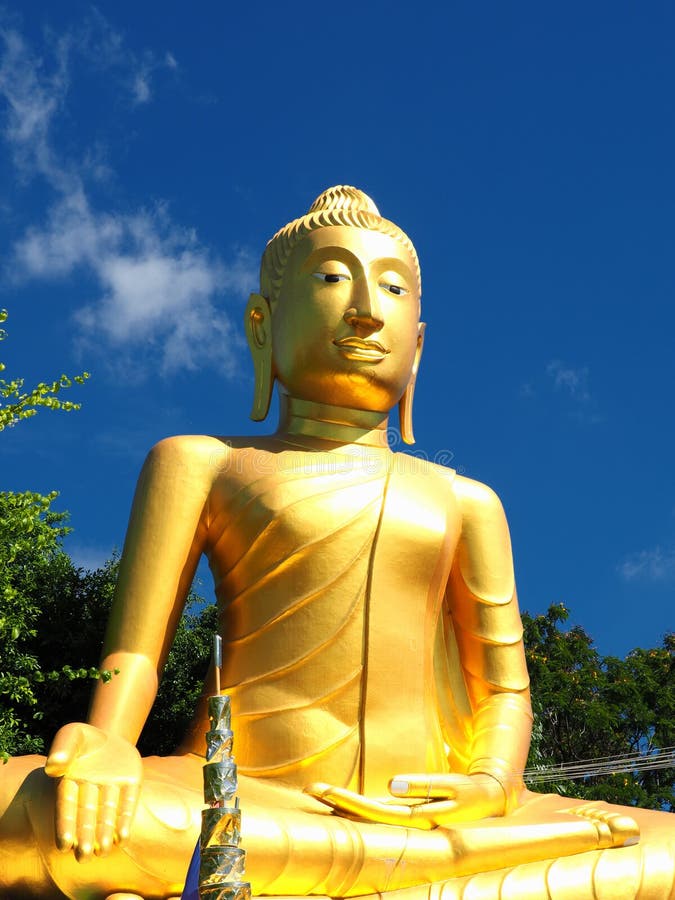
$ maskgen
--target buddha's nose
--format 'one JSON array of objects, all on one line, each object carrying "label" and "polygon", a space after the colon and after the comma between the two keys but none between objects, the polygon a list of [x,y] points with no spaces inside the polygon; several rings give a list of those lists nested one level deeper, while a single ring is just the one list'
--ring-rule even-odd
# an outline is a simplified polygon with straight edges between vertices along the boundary
[{"label": "buddha's nose", "polygon": [[364,337],[382,329],[384,322],[382,312],[376,298],[376,293],[365,279],[359,279],[359,283],[355,283],[352,298],[354,305],[347,310],[344,315],[344,320],[355,329],[357,336]]}]

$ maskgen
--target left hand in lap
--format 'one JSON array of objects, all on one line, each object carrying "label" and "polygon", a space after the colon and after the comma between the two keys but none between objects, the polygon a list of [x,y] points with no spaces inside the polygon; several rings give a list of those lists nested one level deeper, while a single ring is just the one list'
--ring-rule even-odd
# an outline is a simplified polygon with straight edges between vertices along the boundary
[{"label": "left hand in lap", "polygon": [[404,799],[409,802],[401,803],[371,799],[345,789],[321,783],[313,783],[305,789],[307,793],[331,807],[336,814],[357,818],[376,823],[410,827],[429,830],[434,828],[491,817],[504,815],[505,803],[504,790],[496,779],[488,775],[479,773],[472,775],[452,774],[424,775],[420,774],[395,776],[389,783],[389,790],[394,797]]}]

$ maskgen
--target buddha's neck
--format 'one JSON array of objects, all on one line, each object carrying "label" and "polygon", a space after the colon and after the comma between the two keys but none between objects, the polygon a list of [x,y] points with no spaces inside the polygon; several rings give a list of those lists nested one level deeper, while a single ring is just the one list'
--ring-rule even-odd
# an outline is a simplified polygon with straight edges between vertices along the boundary
[{"label": "buddha's neck", "polygon": [[280,416],[277,437],[284,439],[306,437],[321,439],[341,444],[358,444],[388,449],[387,429],[388,413],[366,411],[303,400],[280,393]]}]

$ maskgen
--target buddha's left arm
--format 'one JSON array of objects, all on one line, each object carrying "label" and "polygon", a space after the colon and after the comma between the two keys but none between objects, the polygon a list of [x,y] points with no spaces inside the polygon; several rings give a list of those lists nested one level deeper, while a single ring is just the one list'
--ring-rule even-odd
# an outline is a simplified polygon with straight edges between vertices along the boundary
[{"label": "buddha's left arm", "polygon": [[447,589],[447,604],[453,623],[463,675],[472,712],[471,730],[472,738],[467,774],[474,776],[487,775],[497,780],[505,791],[506,811],[516,806],[530,743],[532,717],[529,692],[529,684],[522,638],[523,630],[516,597],[510,536],[502,505],[497,496],[486,486],[465,478],[456,478],[455,486],[462,518],[462,531]]},{"label": "buddha's left arm", "polygon": [[468,728],[472,738],[466,772],[395,774],[389,786],[393,796],[406,799],[406,805],[383,803],[331,785],[312,784],[307,791],[339,812],[382,823],[429,828],[503,815],[517,805],[530,739],[532,717],[519,611],[516,598],[510,539],[503,508],[497,496],[486,486],[461,477],[454,482],[462,523],[461,533],[446,592],[447,611],[452,621],[470,708]]}]

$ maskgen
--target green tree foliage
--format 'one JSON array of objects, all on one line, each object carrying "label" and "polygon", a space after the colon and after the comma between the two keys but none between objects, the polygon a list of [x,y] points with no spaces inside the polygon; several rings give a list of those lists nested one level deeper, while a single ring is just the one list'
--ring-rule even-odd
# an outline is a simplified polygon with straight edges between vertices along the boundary
[{"label": "green tree foliage", "polygon": [[177,747],[186,732],[204,688],[204,682],[210,660],[213,634],[217,627],[217,610],[214,604],[204,605],[204,600],[196,594],[191,594],[185,611],[180,621],[176,637],[168,658],[156,700],[138,743],[142,755],[157,754],[162,755],[170,753]]},{"label": "green tree foliage", "polygon": [[[80,408],[80,404],[67,400],[63,400],[58,396],[62,390],[69,388],[75,383],[81,384],[90,377],[87,371],[79,375],[71,377],[63,375],[57,380],[46,383],[40,383],[30,390],[23,391],[24,378],[16,378],[9,381],[0,378],[0,398],[6,402],[0,402],[0,431],[36,414],[39,408],[48,408],[53,410],[72,411]],[[7,311],[3,309],[0,313],[0,325],[7,320]],[[0,341],[8,337],[6,331],[0,327]],[[7,367],[0,361],[0,373]]]},{"label": "green tree foliage", "polygon": [[[675,634],[666,635],[660,648],[632,650],[625,659],[601,655],[586,632],[579,625],[563,631],[569,613],[561,603],[550,607],[545,616],[523,615],[527,660],[530,673],[535,721],[533,738],[528,767],[538,767],[605,757],[618,757],[637,753],[647,755],[675,744]],[[675,768],[666,768],[592,776],[572,781],[562,778],[553,785],[534,786],[538,790],[554,790],[563,794],[649,808],[675,810]]]},{"label": "green tree foliage", "polygon": [[0,754],[37,752],[44,748],[43,728],[54,728],[52,714],[59,708],[58,695],[62,697],[73,712],[77,707],[77,690],[73,690],[73,682],[111,676],[95,668],[97,659],[81,663],[72,651],[73,634],[83,634],[90,642],[96,633],[96,645],[100,647],[99,634],[107,613],[103,612],[93,624],[88,621],[89,614],[74,594],[73,587],[78,581],[78,572],[60,544],[69,530],[65,524],[68,515],[50,509],[56,493],[45,496],[31,492],[0,492]]},{"label": "green tree foliage", "polygon": [[[99,569],[90,572],[76,567],[61,545],[67,531],[66,514],[50,509],[55,493],[46,497],[27,492],[18,494],[0,493],[0,753],[4,756],[45,751],[57,729],[68,721],[85,720],[93,682],[102,676],[106,681],[115,674],[98,670],[105,627],[113,599],[119,563],[115,556]],[[172,752],[184,733],[197,702],[208,665],[216,609],[202,606],[204,601],[192,592],[167,662],[156,704],[139,743],[145,754]]]}]

